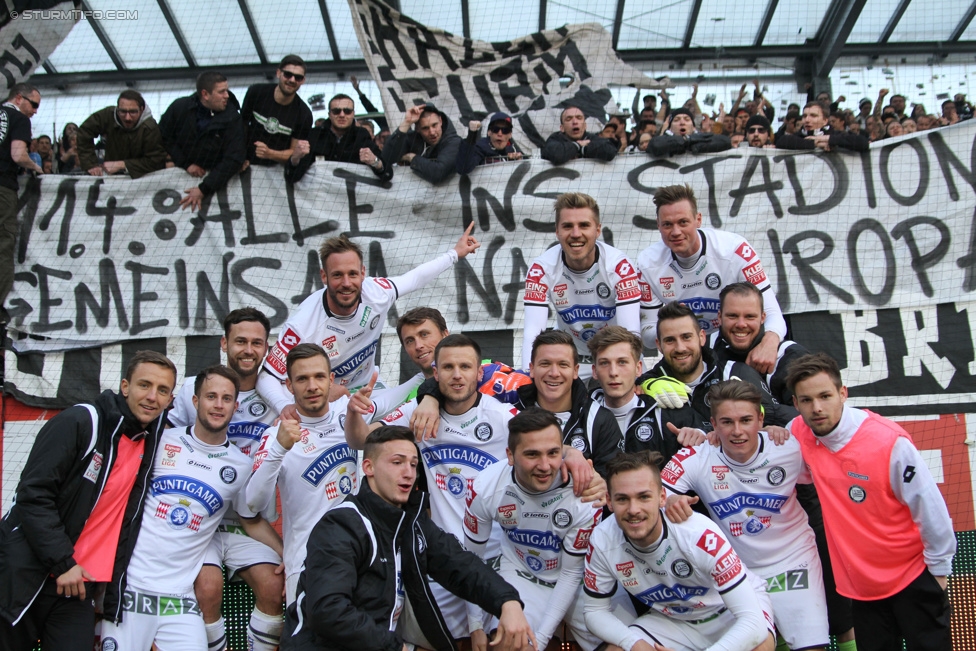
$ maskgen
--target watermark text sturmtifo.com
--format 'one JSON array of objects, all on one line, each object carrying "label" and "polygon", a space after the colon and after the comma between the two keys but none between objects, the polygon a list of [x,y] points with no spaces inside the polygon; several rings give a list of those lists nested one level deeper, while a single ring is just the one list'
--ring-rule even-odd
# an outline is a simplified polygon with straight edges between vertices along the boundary
[{"label": "watermark text sturmtifo.com", "polygon": [[51,10],[36,10],[14,11],[10,12],[12,19],[31,20],[71,20],[75,21],[83,19],[92,20],[138,20],[138,10],[89,10],[71,9],[61,10],[53,9]]}]

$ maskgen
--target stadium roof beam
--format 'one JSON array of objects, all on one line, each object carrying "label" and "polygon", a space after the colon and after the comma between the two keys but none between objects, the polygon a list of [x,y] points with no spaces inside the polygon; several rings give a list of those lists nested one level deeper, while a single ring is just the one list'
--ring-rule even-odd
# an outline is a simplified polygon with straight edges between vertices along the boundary
[{"label": "stadium roof beam", "polygon": [[[812,58],[822,50],[815,42],[795,45],[776,45],[756,46],[675,48],[669,49],[657,48],[618,50],[618,57],[629,63],[682,61],[737,60],[768,59],[803,57]],[[938,42],[911,42],[846,44],[836,57],[859,57],[888,56],[976,54],[976,41]]]},{"label": "stadium roof beam", "polygon": [[965,32],[976,15],[976,0],[974,0],[969,9],[955,28],[949,38],[949,41],[955,42],[960,40],[961,36]]},{"label": "stadium roof beam", "polygon": [[682,43],[682,49],[689,49],[691,42],[697,23],[702,4],[702,0],[695,0],[691,10]]},{"label": "stadium roof beam", "polygon": [[190,49],[188,43],[181,30],[170,7],[169,6],[167,0],[157,0],[157,3],[187,63],[190,68],[196,68],[197,66],[194,55]]},{"label": "stadium roof beam", "polygon": [[[320,11],[322,15],[331,51],[334,61],[339,62],[341,58],[333,26],[325,0],[318,0]],[[400,3],[397,1],[397,9]]]},{"label": "stadium roof beam", "polygon": [[778,5],[778,0],[769,0],[767,7],[754,40],[754,46],[759,47],[762,45],[772,21]]},{"label": "stadium roof beam", "polygon": [[546,22],[547,0],[539,0],[539,32],[545,30]]},{"label": "stadium roof beam", "polygon": [[[74,84],[110,84],[181,80],[195,80],[201,69],[181,66],[177,67],[116,70],[70,73],[60,73],[37,75],[30,78],[32,84],[39,87],[58,87]],[[350,74],[368,73],[368,67],[363,59],[348,59],[340,61],[312,61],[306,62],[307,73]],[[250,64],[219,66],[219,71],[230,79],[264,77],[274,74],[276,64],[270,63],[266,65]]]},{"label": "stadium roof beam", "polygon": [[816,79],[826,79],[837,60],[845,50],[845,45],[865,5],[868,0],[835,0],[828,9],[823,23],[818,31],[816,42],[820,48],[813,60],[812,76]]},{"label": "stadium roof beam", "polygon": [[[96,36],[103,46],[111,60],[118,70],[125,70],[126,66],[112,42],[101,27],[98,20],[88,20],[89,27],[91,27]],[[85,0],[81,0],[81,8],[87,12],[91,12],[91,7]]]},{"label": "stadium roof beam", "polygon": [[625,0],[617,0],[612,35],[612,47],[616,50],[618,45],[620,33],[623,21]]},{"label": "stadium roof beam", "polygon": [[254,22],[253,18],[245,0],[238,0],[241,12],[252,40],[260,62],[262,64],[268,64],[267,56]]},{"label": "stadium roof beam", "polygon": [[886,43],[890,38],[911,2],[911,0],[901,0],[901,1],[891,16],[879,39],[879,43]]},{"label": "stadium roof beam", "polygon": [[471,38],[470,22],[470,9],[468,0],[461,0],[462,24],[462,31],[463,37],[469,39]]}]

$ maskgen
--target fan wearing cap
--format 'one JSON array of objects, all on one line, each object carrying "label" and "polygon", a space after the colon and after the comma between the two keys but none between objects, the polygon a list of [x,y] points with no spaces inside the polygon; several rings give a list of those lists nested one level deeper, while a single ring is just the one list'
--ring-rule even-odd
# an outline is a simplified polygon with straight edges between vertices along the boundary
[{"label": "fan wearing cap", "polygon": [[619,144],[617,140],[600,137],[599,134],[586,132],[586,114],[577,106],[567,106],[560,115],[560,130],[550,135],[541,150],[541,157],[555,164],[560,165],[578,158],[587,158],[608,161],[612,161],[618,152]]},{"label": "fan wearing cap", "polygon": [[729,136],[699,132],[695,125],[693,116],[690,110],[682,107],[672,110],[666,123],[664,133],[652,139],[647,149],[649,154],[656,157],[675,156],[686,152],[697,153],[719,152],[730,149],[732,145]]},{"label": "fan wearing cap", "polygon": [[749,147],[762,148],[775,148],[771,141],[771,127],[769,121],[763,115],[754,115],[748,120],[745,130],[746,139]]},{"label": "fan wearing cap", "polygon": [[478,138],[482,123],[478,121],[470,121],[468,137],[461,143],[457,159],[457,172],[462,175],[467,175],[478,166],[492,163],[522,159],[524,155],[522,151],[515,143],[512,136],[513,126],[512,118],[507,114],[498,111],[492,115],[488,123],[488,132],[486,137]]}]

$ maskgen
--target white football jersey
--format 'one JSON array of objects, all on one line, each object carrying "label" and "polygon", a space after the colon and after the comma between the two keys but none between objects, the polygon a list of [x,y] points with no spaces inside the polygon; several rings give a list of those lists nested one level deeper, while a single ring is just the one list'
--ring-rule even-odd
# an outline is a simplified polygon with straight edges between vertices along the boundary
[{"label": "white football jersey", "polygon": [[[425,470],[431,501],[431,517],[435,524],[456,537],[459,542],[464,541],[463,521],[466,505],[466,497],[477,476],[490,465],[506,458],[508,431],[507,423],[516,412],[513,408],[479,392],[475,407],[460,415],[451,415],[441,409],[439,426],[436,437],[419,443],[422,464]],[[486,553],[488,559],[498,555],[499,536],[493,536]]]},{"label": "white football jersey", "polygon": [[[598,331],[608,325],[620,325],[636,333],[640,323],[620,323],[616,317],[619,307],[639,302],[641,295],[638,271],[623,252],[598,240],[596,246],[597,261],[587,272],[573,272],[564,263],[561,247],[557,245],[550,248],[529,265],[524,292],[524,305],[528,308],[535,306],[545,308],[551,303],[557,315],[557,328],[572,334],[580,356],[590,356],[586,342]],[[526,368],[529,360],[523,360]]]},{"label": "white football jersey", "polygon": [[584,588],[590,596],[607,598],[615,592],[618,582],[636,599],[661,614],[680,620],[702,620],[726,609],[722,594],[741,586],[747,590],[753,590],[752,582],[747,578],[747,571],[736,552],[709,519],[695,512],[688,521],[679,524],[669,523],[662,510],[660,516],[663,526],[663,537],[651,550],[641,550],[632,545],[613,518],[606,520],[596,527],[591,537],[584,573]]},{"label": "white football jersey", "polygon": [[241,493],[250,473],[250,459],[228,441],[221,445],[210,445],[198,440],[190,427],[167,429],[161,435],[137,540],[127,571],[128,587],[169,595],[192,594],[194,581],[202,566],[206,551],[226,511],[233,505],[240,514],[249,517],[255,515],[244,506]]},{"label": "white football jersey", "polygon": [[265,509],[273,499],[275,484],[279,489],[281,501],[284,560],[287,574],[293,574],[300,571],[305,558],[307,541],[311,531],[323,515],[349,495],[358,491],[358,471],[356,451],[347,446],[344,432],[345,416],[349,397],[342,397],[330,404],[330,411],[318,419],[301,418],[302,438],[288,451],[277,442],[278,426],[266,430],[254,462],[254,471],[246,489],[247,503],[257,510]]},{"label": "white football jersey", "polygon": [[706,442],[694,448],[684,448],[675,454],[662,472],[662,482],[672,492],[683,494],[694,491],[706,505],[714,519],[748,567],[763,576],[792,568],[798,559],[810,552],[816,553],[816,542],[806,514],[796,498],[795,484],[813,482],[803,461],[798,441],[791,436],[781,447],[771,443],[766,432],[760,432],[759,445],[755,457],[745,464],[739,464]]},{"label": "white football jersey", "polygon": [[264,369],[283,382],[286,377],[286,360],[288,352],[299,343],[314,343],[326,350],[336,383],[353,389],[366,384],[372,375],[375,353],[387,315],[398,295],[396,285],[388,278],[366,277],[362,285],[361,300],[355,312],[349,316],[338,316],[330,313],[326,304],[326,288],[316,291],[303,301],[297,310],[282,327],[276,343],[271,347],[264,363]]},{"label": "white football jersey", "polygon": [[530,573],[542,581],[555,583],[559,577],[561,551],[582,557],[586,552],[593,529],[601,519],[602,511],[582,502],[574,495],[572,482],[558,483],[551,489],[542,493],[531,493],[520,487],[515,478],[513,469],[505,459],[488,467],[474,480],[464,518],[465,537],[479,545],[487,543],[493,522],[498,522],[505,535],[501,546],[502,556],[514,566]]},{"label": "white football jersey", "polygon": [[[695,312],[702,328],[707,334],[719,329],[719,295],[724,286],[737,282],[748,281],[765,293],[770,285],[758,254],[745,239],[734,233],[706,228],[698,230],[701,240],[700,258],[692,269],[683,269],[672,252],[663,241],[656,242],[641,252],[636,260],[641,279],[642,328],[656,327],[656,311],[668,302],[679,301]],[[654,311],[654,324],[645,323],[648,311]],[[768,303],[773,293],[763,294]]]}]

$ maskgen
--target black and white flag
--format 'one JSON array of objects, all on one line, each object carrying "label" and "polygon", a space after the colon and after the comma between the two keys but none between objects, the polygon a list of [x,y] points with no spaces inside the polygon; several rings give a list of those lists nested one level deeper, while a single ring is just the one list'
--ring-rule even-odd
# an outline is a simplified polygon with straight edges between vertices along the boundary
[{"label": "black and white flag", "polygon": [[613,51],[611,35],[598,23],[570,25],[525,36],[514,40],[492,43],[458,37],[440,29],[422,25],[379,0],[348,0],[365,60],[381,92],[386,115],[392,128],[399,123],[409,106],[430,102],[448,115],[462,135],[469,120],[484,120],[497,110],[513,116],[516,142],[526,151],[540,148],[549,134],[559,129],[559,114],[568,104],[577,106],[590,118],[603,122],[619,110],[607,86],[612,85],[660,89],[670,84],[652,79],[620,60]]}]

